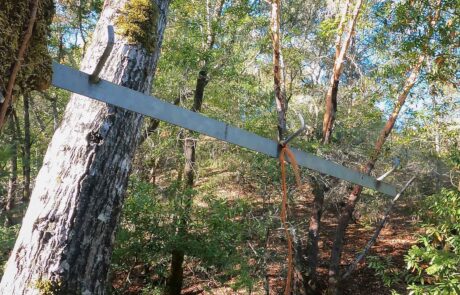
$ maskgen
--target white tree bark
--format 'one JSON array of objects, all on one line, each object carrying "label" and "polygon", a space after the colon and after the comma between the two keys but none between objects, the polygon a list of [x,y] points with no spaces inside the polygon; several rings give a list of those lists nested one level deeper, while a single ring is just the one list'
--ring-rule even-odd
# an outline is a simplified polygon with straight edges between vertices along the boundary
[{"label": "white tree bark", "polygon": [[[56,130],[44,159],[43,166],[39,172],[23,224],[0,285],[0,294],[39,294],[44,287],[54,289],[56,294],[105,294],[105,290],[115,231],[121,210],[132,160],[143,118],[137,114],[77,95],[73,95],[67,106],[61,126]],[[166,22],[169,0],[150,0],[159,7],[156,50],[151,54],[140,45],[130,43],[124,36],[116,35],[116,43],[101,73],[101,78],[149,94],[157,63]],[[107,25],[114,25],[116,33],[116,18],[128,0],[106,0],[90,46],[81,64],[81,70],[90,73],[94,68],[105,47]]]}]

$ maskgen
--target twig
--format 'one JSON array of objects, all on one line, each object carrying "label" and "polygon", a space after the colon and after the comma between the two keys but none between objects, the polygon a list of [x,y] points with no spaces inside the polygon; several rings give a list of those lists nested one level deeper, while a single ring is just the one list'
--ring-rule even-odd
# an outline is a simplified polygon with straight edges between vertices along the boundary
[{"label": "twig", "polygon": [[343,280],[349,277],[351,273],[355,270],[358,264],[367,254],[376,241],[382,229],[386,223],[391,212],[396,202],[403,193],[413,181],[415,178],[415,176],[409,180],[401,190],[394,198],[391,202],[389,206],[385,211],[384,216],[380,223],[377,227],[372,237],[367,244],[362,252],[358,255],[354,261],[349,267],[345,274],[340,278]]},{"label": "twig", "polygon": [[378,176],[377,181],[383,181],[384,179],[398,168],[400,163],[399,160],[400,159],[397,159],[392,168],[388,171],[379,177]]},{"label": "twig", "polygon": [[31,9],[29,22],[26,30],[24,36],[23,41],[19,49],[17,58],[12,70],[8,83],[6,91],[4,100],[0,110],[0,131],[1,131],[5,122],[5,118],[7,113],[8,108],[11,102],[13,89],[18,73],[19,73],[26,49],[28,48],[29,42],[32,35],[34,25],[36,20],[38,5],[39,0],[34,0],[33,5]]}]

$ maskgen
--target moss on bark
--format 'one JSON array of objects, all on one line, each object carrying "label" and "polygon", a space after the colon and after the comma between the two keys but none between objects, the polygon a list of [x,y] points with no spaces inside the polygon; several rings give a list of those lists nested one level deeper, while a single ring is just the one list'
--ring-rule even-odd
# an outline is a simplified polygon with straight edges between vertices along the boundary
[{"label": "moss on bark", "polygon": [[[36,22],[33,30],[33,34],[25,54],[15,85],[13,95],[19,95],[34,90],[44,90],[51,84],[52,68],[51,58],[48,51],[48,38],[51,24],[54,13],[54,5],[52,0],[40,0],[39,3]],[[4,96],[7,83],[11,75],[11,70],[17,58],[19,48],[24,37],[24,32],[29,22],[32,1],[26,0],[2,0],[0,3],[0,91]]]},{"label": "moss on bark", "polygon": [[117,29],[117,33],[126,37],[128,42],[141,45],[150,53],[155,51],[158,36],[157,35],[159,11],[158,7],[155,1],[151,0],[132,0],[127,2],[116,21]]}]

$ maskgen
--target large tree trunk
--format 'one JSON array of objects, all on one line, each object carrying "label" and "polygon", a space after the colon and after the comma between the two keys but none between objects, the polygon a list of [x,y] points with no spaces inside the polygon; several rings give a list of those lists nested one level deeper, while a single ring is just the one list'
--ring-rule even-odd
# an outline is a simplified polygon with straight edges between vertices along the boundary
[{"label": "large tree trunk", "polygon": [[333,126],[335,121],[337,109],[337,99],[339,80],[342,73],[344,60],[351,42],[358,16],[361,10],[362,0],[357,0],[352,16],[348,23],[347,34],[345,39],[342,43],[343,30],[345,26],[345,21],[347,16],[349,5],[349,0],[347,0],[341,18],[338,29],[338,34],[335,46],[336,48],[334,64],[330,81],[330,83],[326,97],[326,106],[323,121],[323,143],[329,143],[331,138]]},{"label": "large tree trunk", "polygon": [[[105,294],[107,277],[114,239],[114,234],[119,218],[137,140],[143,116],[74,94],[67,106],[63,120],[52,139],[37,179],[23,224],[0,285],[0,294],[40,294],[40,288],[48,287],[56,290],[56,294]],[[149,94],[154,72],[158,61],[168,8],[169,0],[152,0],[153,17],[156,24],[156,43],[152,52],[147,51],[142,45],[136,45],[125,36],[116,34],[117,40],[101,74],[102,78],[123,86]],[[107,25],[117,23],[117,18],[127,1],[106,0],[90,46],[81,64],[81,69],[86,72],[92,72],[106,45]]]},{"label": "large tree trunk", "polygon": [[[336,232],[331,252],[331,256],[329,270],[329,283],[328,294],[338,294],[340,291],[340,281],[339,266],[343,249],[345,233],[352,216],[355,207],[362,191],[362,187],[356,184],[348,197],[347,202],[340,215]],[[426,47],[412,68],[410,74],[406,80],[391,114],[380,134],[375,144],[374,150],[369,159],[362,173],[370,174],[374,167],[380,155],[382,148],[393,128],[397,118],[411,90],[416,82],[422,67],[427,57]],[[436,9],[430,22],[430,29],[427,33],[427,40],[430,40],[433,34],[434,28],[440,16],[441,0],[437,0]]]},{"label": "large tree trunk", "polygon": [[24,146],[23,169],[24,184],[22,200],[24,203],[28,203],[30,198],[30,190],[31,170],[30,166],[31,160],[31,148],[30,127],[30,123],[29,100],[28,93],[23,96],[24,110]]}]

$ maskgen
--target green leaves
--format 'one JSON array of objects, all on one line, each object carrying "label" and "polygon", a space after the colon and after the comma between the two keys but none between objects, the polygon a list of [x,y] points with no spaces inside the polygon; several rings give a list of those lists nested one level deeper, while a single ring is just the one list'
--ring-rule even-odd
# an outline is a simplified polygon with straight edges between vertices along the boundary
[{"label": "green leaves", "polygon": [[418,238],[419,245],[413,246],[405,257],[407,269],[411,271],[411,275],[409,279],[410,284],[408,288],[411,294],[459,294],[460,272],[460,192],[456,190],[451,190],[443,189],[440,193],[429,197],[425,201],[425,206],[421,212],[424,219],[423,227],[426,232]]},{"label": "green leaves", "polygon": [[16,225],[8,227],[4,227],[2,224],[0,227],[0,278],[3,274],[3,269],[8,258],[11,250],[13,249],[16,238],[20,228],[20,225]]}]

